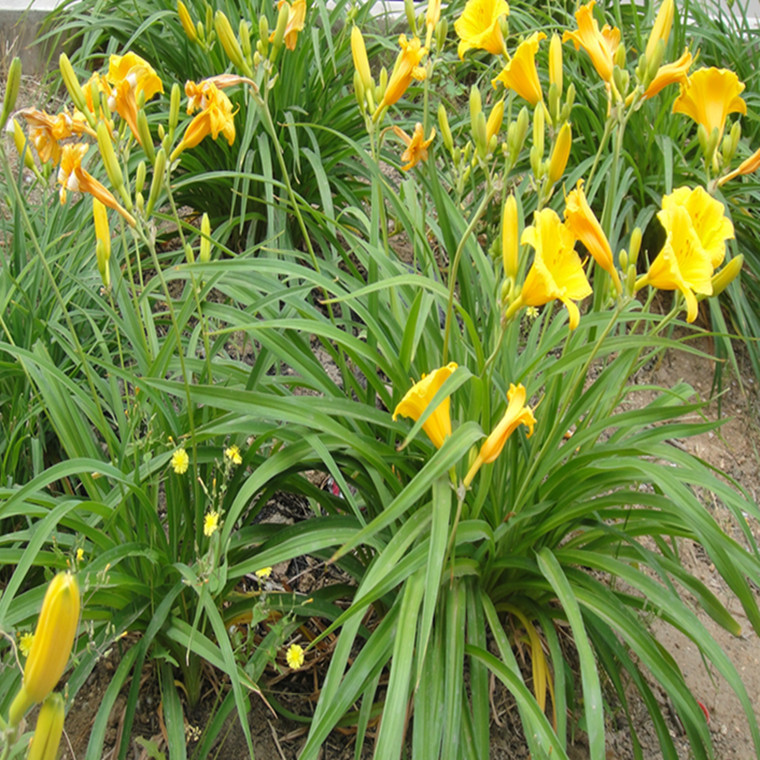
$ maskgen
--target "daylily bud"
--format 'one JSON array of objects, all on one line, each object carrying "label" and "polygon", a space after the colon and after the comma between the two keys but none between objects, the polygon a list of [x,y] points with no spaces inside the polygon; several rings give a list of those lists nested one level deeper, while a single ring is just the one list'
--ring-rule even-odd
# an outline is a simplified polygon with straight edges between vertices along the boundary
[{"label": "daylily bud", "polygon": [[27,760],[55,760],[62,736],[65,716],[63,697],[58,693],[52,693],[47,698],[40,709],[35,730],[29,749]]},{"label": "daylily bud", "polygon": [[551,184],[555,184],[561,177],[564,173],[569,156],[572,143],[572,136],[570,124],[565,122],[558,133],[550,161],[548,178]]},{"label": "daylily bud", "polygon": [[637,275],[635,264],[629,264],[626,274],[625,280],[624,291],[629,298],[634,295]]},{"label": "daylily bud", "polygon": [[287,3],[283,3],[279,9],[276,26],[272,40],[272,47],[269,58],[271,62],[275,61],[283,43],[289,15],[289,11]]},{"label": "daylily bud", "polygon": [[623,99],[627,93],[630,80],[630,76],[628,72],[622,68],[616,66],[613,70],[613,81],[618,92]]},{"label": "daylily bud", "polygon": [[211,242],[210,233],[211,235],[210,221],[207,213],[202,214],[201,227],[201,233],[199,259],[201,263],[208,263],[211,259]]},{"label": "daylily bud", "polygon": [[539,157],[542,159],[544,152],[544,139],[545,125],[544,108],[543,103],[539,103],[534,111],[533,132],[533,144]]},{"label": "daylily bud", "polygon": [[63,80],[69,94],[78,110],[83,113],[90,123],[90,126],[94,126],[94,118],[87,107],[85,96],[72,66],[66,54],[62,53],[59,58],[59,66]]},{"label": "daylily bud", "polygon": [[486,120],[485,114],[481,110],[476,115],[473,122],[472,129],[473,141],[482,160],[486,158],[488,146]]},{"label": "daylily bud", "polygon": [[186,257],[187,261],[191,264],[195,262],[195,256],[194,251],[192,247],[189,243],[186,243],[184,247]]},{"label": "daylily bud", "polygon": [[[196,32],[198,37],[201,41],[205,41],[205,31],[203,23],[199,19],[196,23]],[[211,28],[210,26],[209,24],[209,28]]]},{"label": "daylily bud", "polygon": [[[175,82],[172,86],[170,97],[170,101],[169,118],[168,122],[170,138],[173,141],[176,128],[179,118],[181,99],[182,94],[180,85]],[[162,139],[161,130],[163,125],[159,125],[159,135]]]},{"label": "daylily bud", "polygon": [[626,250],[622,249],[619,253],[618,257],[620,268],[624,273],[626,271],[629,263],[628,254]]},{"label": "daylily bud", "polygon": [[539,147],[535,144],[530,147],[529,157],[530,165],[536,180],[540,180],[545,174],[545,165],[543,161],[543,154],[539,151]]},{"label": "daylily bud", "polygon": [[665,43],[662,41],[658,41],[649,54],[645,58],[646,69],[645,72],[645,81],[642,83],[648,86],[655,77],[665,56]]},{"label": "daylily bud", "polygon": [[116,189],[121,190],[124,185],[123,175],[113,146],[109,130],[105,123],[101,121],[97,127],[97,140],[99,149],[107,174],[112,185]]},{"label": "daylily bud", "polygon": [[137,123],[139,142],[145,151],[148,158],[152,163],[155,158],[155,151],[147,120],[147,116],[144,110],[140,109],[137,115]]},{"label": "daylily bud", "polygon": [[269,34],[270,34],[268,18],[265,14],[262,14],[259,19],[259,40],[257,44],[257,48],[262,56],[266,56],[268,52],[269,38]]},{"label": "daylily bud", "polygon": [[351,33],[351,47],[354,66],[360,77],[365,90],[372,90],[373,84],[370,66],[364,41],[361,31],[357,26],[353,26]]},{"label": "daylily bud", "polygon": [[631,234],[628,257],[629,257],[629,262],[635,269],[642,241],[642,231],[640,227],[635,227]]},{"label": "daylily bud", "polygon": [[152,213],[160,192],[163,186],[165,169],[166,169],[166,150],[162,147],[156,154],[153,176],[150,189],[148,201],[146,208],[146,217],[150,217]]},{"label": "daylily bud", "polygon": [[622,69],[624,69],[626,65],[626,52],[625,45],[619,44],[615,51],[613,55],[613,60],[615,65]]},{"label": "daylily bud", "polygon": [[550,84],[547,96],[547,100],[548,110],[552,124],[556,127],[560,120],[559,118],[560,112],[560,98],[556,84]]},{"label": "daylily bud", "polygon": [[471,123],[474,128],[477,115],[482,111],[482,102],[480,90],[477,86],[473,85],[470,91],[469,104]]},{"label": "daylily bud", "polygon": [[565,103],[560,115],[560,121],[568,121],[574,102],[576,91],[574,82],[571,82],[567,91]]},{"label": "daylily bud", "polygon": [[30,149],[30,145],[22,128],[16,119],[13,119],[13,137],[16,148],[20,156],[23,156],[24,164],[28,169],[34,169],[35,167],[34,160]]},{"label": "daylily bud", "polygon": [[504,205],[502,220],[502,258],[505,276],[511,280],[517,276],[519,260],[519,223],[517,203],[514,194],[509,194]]},{"label": "daylily bud", "polygon": [[366,92],[359,72],[355,68],[353,75],[353,79],[354,91],[357,102],[362,113],[366,111],[367,106],[366,99]]},{"label": "daylily bud", "polygon": [[436,26],[435,32],[437,49],[440,51],[444,48],[447,37],[448,27],[448,20],[444,17],[441,18]]},{"label": "daylily bud", "polygon": [[142,192],[135,192],[135,206],[141,214],[144,214],[144,210],[145,204],[144,196]]},{"label": "daylily bud", "polygon": [[562,44],[560,36],[554,32],[550,41],[549,60],[549,76],[550,86],[555,84],[557,91],[557,97],[561,98],[563,87],[563,67]]},{"label": "daylily bud", "polygon": [[445,107],[441,102],[438,107],[438,121],[444,146],[449,153],[451,153],[453,149],[453,139],[449,124]]},{"label": "daylily bud", "polygon": [[657,15],[645,49],[645,55],[648,60],[653,56],[656,47],[660,41],[663,42],[663,49],[667,44],[672,25],[674,16],[674,0],[663,0]]},{"label": "daylily bud", "polygon": [[20,86],[21,74],[21,61],[19,57],[14,57],[8,69],[5,94],[4,96],[2,110],[0,113],[0,132],[4,129],[9,117],[15,106]]},{"label": "daylily bud", "polygon": [[214,16],[214,23],[217,35],[224,50],[231,62],[248,76],[250,75],[246,68],[241,47],[227,17],[221,10],[217,10]]},{"label": "daylily bud", "polygon": [[487,143],[490,145],[492,138],[498,135],[502,125],[504,112],[504,99],[502,98],[493,106],[489,115],[486,126]]},{"label": "daylily bud", "polygon": [[739,254],[726,263],[726,265],[717,273],[713,276],[712,281],[713,296],[719,296],[739,275],[743,264],[744,258],[743,254]]},{"label": "daylily bud", "polygon": [[66,667],[74,641],[79,618],[80,599],[77,581],[71,573],[61,572],[56,575],[50,583],[46,592],[28,658],[25,665],[23,683],[10,708],[9,721],[11,726],[17,725],[32,704],[43,701],[59,681]]},{"label": "daylily bud", "polygon": [[410,30],[413,35],[417,37],[415,10],[413,0],[405,0],[404,5],[405,13]]},{"label": "daylily bud", "polygon": [[186,5],[180,0],[177,1],[177,9],[181,24],[186,35],[191,42],[197,42],[197,34],[196,29]]},{"label": "daylily bud", "polygon": [[724,165],[729,165],[732,159],[738,144],[741,134],[741,127],[738,119],[732,126],[730,132],[724,136],[722,141],[721,150]]},{"label": "daylily bud", "polygon": [[241,49],[244,56],[247,61],[251,61],[252,50],[250,34],[250,24],[245,19],[241,19],[239,26],[239,33]]}]

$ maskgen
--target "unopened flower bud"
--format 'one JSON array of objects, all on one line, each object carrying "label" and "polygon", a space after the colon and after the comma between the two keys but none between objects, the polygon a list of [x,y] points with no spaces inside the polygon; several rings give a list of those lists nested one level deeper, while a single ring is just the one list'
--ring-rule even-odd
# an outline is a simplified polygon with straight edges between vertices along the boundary
[{"label": "unopened flower bud", "polygon": [[445,107],[443,103],[439,103],[438,110],[438,122],[444,146],[449,153],[451,153],[453,149],[453,139]]},{"label": "unopened flower bud", "polygon": [[228,18],[221,10],[217,10],[214,16],[214,24],[218,38],[225,52],[233,65],[248,76],[253,72],[248,71],[245,63],[242,50]]},{"label": "unopened flower bud", "polygon": [[207,212],[202,215],[200,232],[201,233],[199,259],[201,263],[208,263],[211,259],[211,240],[210,235],[211,233],[210,222]]},{"label": "unopened flower bud", "polygon": [[357,26],[353,26],[351,33],[351,49],[354,66],[360,77],[365,90],[371,89],[373,85],[371,71],[365,44],[362,33]]},{"label": "unopened flower bud", "polygon": [[138,164],[135,176],[135,192],[143,192],[146,176],[146,165],[144,161],[140,161],[140,163]]},{"label": "unopened flower bud", "polygon": [[640,227],[635,227],[631,234],[628,256],[630,265],[634,266],[634,272],[636,265],[640,250],[642,239],[642,231]]},{"label": "unopened flower bud", "polygon": [[744,262],[744,258],[743,254],[739,254],[727,262],[723,268],[712,277],[712,295],[717,296],[721,294],[739,275]]},{"label": "unopened flower bud", "polygon": [[186,35],[191,42],[197,42],[197,31],[186,5],[180,0],[177,1],[177,9],[181,24]]},{"label": "unopened flower bud", "polygon": [[239,26],[239,33],[241,49],[245,59],[249,61],[251,60],[252,50],[250,32],[250,24],[245,19],[241,19]]},{"label": "unopened flower bud", "polygon": [[23,159],[25,167],[32,170],[35,168],[34,160],[30,149],[30,145],[22,128],[16,119],[13,119],[13,135],[14,143],[19,154],[19,156],[23,156]]},{"label": "unopened flower bud", "polygon": [[476,117],[482,110],[482,100],[480,91],[477,86],[473,85],[470,91],[469,104],[471,124],[474,129]]},{"label": "unopened flower bud", "polygon": [[661,42],[662,44],[663,53],[669,37],[673,21],[675,9],[674,6],[674,0],[663,0],[657,15],[645,49],[645,55],[648,60],[655,54],[655,50]]},{"label": "unopened flower bud", "polygon": [[275,62],[283,43],[289,15],[288,3],[283,3],[279,9],[275,31],[272,40],[272,46],[269,58],[271,62]]},{"label": "unopened flower bud", "polygon": [[259,18],[259,39],[257,43],[257,48],[262,56],[266,56],[268,52],[269,38],[270,33],[268,17],[263,13]]},{"label": "unopened flower bud", "polygon": [[110,132],[105,123],[101,121],[97,127],[97,140],[100,153],[109,179],[113,187],[120,190],[124,184],[122,172],[112,142]]},{"label": "unopened flower bud", "polygon": [[482,160],[486,158],[488,146],[486,120],[485,114],[481,111],[476,114],[473,121],[472,130],[473,141],[476,147],[478,154]]},{"label": "unopened flower bud", "polygon": [[436,26],[435,31],[437,50],[440,51],[445,47],[448,29],[448,20],[444,17],[441,18]]},{"label": "unopened flower bud", "polygon": [[533,132],[533,144],[537,153],[542,159],[544,152],[545,122],[544,109],[543,103],[540,102],[536,107],[534,111]]},{"label": "unopened flower bud", "polygon": [[151,216],[164,182],[164,176],[166,169],[166,150],[162,147],[156,154],[156,158],[154,166],[154,171],[151,184],[148,201],[145,212],[146,218]]},{"label": "unopened flower bud", "polygon": [[487,141],[489,145],[494,137],[498,135],[502,125],[505,105],[504,104],[504,99],[502,98],[493,106],[486,123],[486,127]]},{"label": "unopened flower bud", "polygon": [[569,156],[572,143],[572,134],[570,124],[566,121],[561,128],[557,136],[550,160],[548,177],[551,184],[554,184],[563,176]]},{"label": "unopened flower bud", "polygon": [[65,53],[62,53],[59,58],[59,66],[62,78],[69,94],[78,110],[83,113],[90,123],[90,126],[95,127],[94,118],[87,107],[85,95],[80,85],[71,63]]},{"label": "unopened flower bud", "polygon": [[0,133],[4,128],[15,106],[20,86],[22,65],[19,57],[14,57],[8,69],[5,92],[3,100],[2,109],[0,112]]},{"label": "unopened flower bud", "polygon": [[17,725],[32,704],[42,702],[51,692],[62,676],[67,664],[75,638],[79,618],[80,602],[79,588],[76,579],[71,573],[61,572],[54,577],[47,588],[30,651],[24,669],[23,684],[10,707],[9,722],[11,726]]},{"label": "unopened flower bud", "polygon": [[192,247],[189,243],[186,243],[184,247],[186,259],[187,259],[188,263],[193,264],[195,261],[195,255],[194,251]]},{"label": "unopened flower bud", "polygon": [[555,32],[550,40],[549,59],[549,76],[550,86],[555,85],[557,92],[557,97],[561,98],[563,90],[563,67],[562,44],[560,36]]},{"label": "unopened flower bud", "polygon": [[620,252],[618,257],[619,261],[620,269],[624,272],[627,270],[629,262],[627,250],[623,249]]},{"label": "unopened flower bud", "polygon": [[55,760],[59,747],[63,732],[65,714],[63,697],[58,693],[52,693],[46,698],[41,707],[37,719],[35,731],[29,749],[27,760]]},{"label": "unopened flower bud", "polygon": [[414,4],[413,0],[405,0],[404,5],[405,13],[409,27],[411,31],[412,35],[417,36],[416,25],[416,20]]},{"label": "unopened flower bud", "polygon": [[510,194],[507,198],[504,207],[502,217],[502,259],[505,275],[511,282],[517,275],[518,267],[519,245],[519,220],[517,203],[514,195]]},{"label": "unopened flower bud", "polygon": [[137,119],[138,139],[140,144],[143,148],[148,158],[152,163],[155,158],[155,151],[152,138],[147,120],[147,116],[144,110],[140,109],[137,114]]},{"label": "unopened flower bud", "polygon": [[624,69],[626,65],[626,52],[625,45],[621,43],[616,49],[613,55],[613,60],[615,65],[622,69]]}]

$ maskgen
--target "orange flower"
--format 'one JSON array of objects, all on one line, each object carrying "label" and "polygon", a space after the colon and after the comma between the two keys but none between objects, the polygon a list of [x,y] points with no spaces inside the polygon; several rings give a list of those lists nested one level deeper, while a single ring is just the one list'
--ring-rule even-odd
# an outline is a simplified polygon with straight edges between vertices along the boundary
[{"label": "orange flower", "polygon": [[135,137],[140,141],[137,125],[137,100],[142,94],[147,101],[159,93],[164,93],[163,84],[153,68],[143,59],[133,53],[129,52],[122,56],[112,55],[109,59],[109,69],[105,78],[109,87],[108,92],[108,106],[127,122]]},{"label": "orange flower", "polygon": [[19,115],[23,116],[30,128],[29,135],[29,140],[35,148],[42,164],[52,160],[55,165],[60,161],[61,150],[60,141],[85,132],[94,136],[83,115],[77,111],[72,115],[65,110],[57,115],[50,115],[45,112],[30,108],[19,111]]},{"label": "orange flower", "polygon": [[745,100],[740,96],[745,87],[733,71],[711,67],[698,69],[681,84],[681,90],[673,105],[673,113],[683,113],[705,128],[708,138],[717,128],[719,137],[722,136],[727,116],[735,111],[745,115],[747,111]]},{"label": "orange flower", "polygon": [[575,14],[578,30],[574,32],[565,31],[563,35],[563,41],[572,40],[577,51],[582,46],[589,55],[595,68],[604,81],[611,82],[614,64],[613,59],[616,50],[620,43],[620,30],[606,25],[600,31],[596,20],[593,15],[593,10],[596,0],[591,0],[587,4],[580,7]]},{"label": "orange flower", "polygon": [[209,133],[215,141],[221,132],[227,140],[229,145],[233,144],[236,134],[235,130],[233,106],[226,94],[221,91],[210,78],[197,84],[189,80],[184,87],[188,98],[188,115],[198,108],[202,109],[189,124],[180,143],[171,154],[170,161],[175,160],[185,149],[196,147]]},{"label": "orange flower", "polygon": [[583,179],[577,182],[577,187],[567,195],[564,214],[565,222],[575,237],[582,242],[594,259],[611,277],[618,293],[622,293],[622,286],[614,264],[613,256],[609,242],[586,198],[583,188]]},{"label": "orange flower", "polygon": [[64,145],[62,149],[60,165],[57,177],[58,182],[61,186],[59,193],[60,203],[65,204],[67,197],[67,191],[88,193],[105,205],[121,214],[131,226],[135,226],[135,220],[118,202],[111,192],[84,169],[81,164],[89,146],[83,143]]},{"label": "orange flower", "polygon": [[681,83],[687,79],[687,74],[692,62],[692,54],[686,49],[680,58],[674,62],[660,66],[655,76],[647,88],[644,94],[644,98],[652,98],[668,85],[676,82]]},{"label": "orange flower", "polygon": [[401,129],[397,126],[393,125],[393,132],[406,144],[406,149],[401,156],[401,160],[407,163],[401,167],[403,171],[408,171],[415,166],[421,161],[426,161],[428,157],[428,148],[435,136],[436,131],[432,128],[429,138],[424,140],[423,125],[418,122],[415,126],[414,133],[411,138]]},{"label": "orange flower", "polygon": [[501,17],[509,14],[509,6],[505,0],[468,0],[461,17],[455,22],[455,29],[460,39],[458,47],[458,53],[461,60],[469,49],[483,49],[495,55],[501,55],[506,51],[500,21]]},{"label": "orange flower", "polygon": [[398,40],[401,49],[398,55],[384,94],[376,113],[380,112],[383,108],[394,104],[403,96],[413,79],[420,81],[425,79],[426,74],[425,68],[419,65],[422,59],[428,52],[426,48],[422,46],[419,38],[414,37],[409,41],[403,33]]},{"label": "orange flower", "polygon": [[498,81],[507,89],[511,89],[535,107],[543,98],[535,62],[535,56],[538,50],[540,41],[547,37],[543,32],[534,32],[530,37],[520,43],[514,55],[499,75],[491,81],[495,88]]},{"label": "orange flower", "polygon": [[544,209],[534,214],[534,223],[523,231],[521,244],[527,244],[535,248],[535,257],[518,297],[508,308],[506,317],[510,319],[522,306],[540,306],[556,299],[562,301],[569,313],[569,326],[572,331],[579,324],[580,312],[575,302],[591,294],[592,290],[586,278],[580,258],[574,249],[575,239],[573,234],[552,209]]},{"label": "orange flower", "polygon": [[[428,375],[423,374],[422,379],[411,388],[395,408],[393,416],[394,422],[399,415],[411,418],[416,421],[425,413],[433,398],[445,382],[457,368],[458,364],[451,362],[445,366],[437,369]],[[427,418],[423,425],[423,429],[437,449],[442,446],[446,438],[451,435],[450,405],[450,398],[446,397]]]}]

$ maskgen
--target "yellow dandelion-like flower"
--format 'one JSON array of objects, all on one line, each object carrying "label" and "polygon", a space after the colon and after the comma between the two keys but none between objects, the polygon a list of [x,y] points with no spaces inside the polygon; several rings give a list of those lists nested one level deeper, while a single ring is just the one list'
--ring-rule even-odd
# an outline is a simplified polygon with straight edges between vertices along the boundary
[{"label": "yellow dandelion-like flower", "polygon": [[19,644],[19,649],[21,653],[26,659],[29,655],[34,638],[34,634],[30,632],[26,632],[20,635]]},{"label": "yellow dandelion-like flower", "polygon": [[237,445],[233,445],[225,449],[224,454],[225,459],[232,463],[232,464],[239,465],[242,463],[242,458],[239,447]]},{"label": "yellow dandelion-like flower", "polygon": [[528,306],[526,310],[526,315],[531,319],[535,319],[539,316],[539,312],[536,306]]},{"label": "yellow dandelion-like flower", "polygon": [[76,560],[77,562],[81,562],[83,560],[84,556],[84,551],[81,547],[77,549],[76,554]]},{"label": "yellow dandelion-like flower", "polygon": [[183,474],[188,470],[189,464],[189,456],[184,448],[178,448],[173,452],[171,459],[171,464],[172,468],[176,474]]},{"label": "yellow dandelion-like flower", "polygon": [[270,577],[272,572],[272,567],[265,567],[255,571],[256,577],[260,579],[266,579]]},{"label": "yellow dandelion-like flower", "polygon": [[293,644],[289,646],[286,655],[286,659],[290,669],[297,670],[301,668],[304,662],[304,649],[299,645]]},{"label": "yellow dandelion-like flower", "polygon": [[205,536],[209,537],[213,535],[218,528],[220,515],[217,511],[211,511],[205,515],[203,532]]}]

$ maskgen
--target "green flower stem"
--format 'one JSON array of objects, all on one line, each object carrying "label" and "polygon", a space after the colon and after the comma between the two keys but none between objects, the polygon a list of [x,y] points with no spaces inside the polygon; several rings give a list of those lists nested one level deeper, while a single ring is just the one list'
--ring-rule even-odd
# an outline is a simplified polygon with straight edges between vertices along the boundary
[{"label": "green flower stem", "polygon": [[452,320],[453,316],[454,294],[458,268],[465,245],[479,220],[485,212],[496,190],[490,187],[463,234],[452,262],[449,274],[448,300],[446,313],[444,333],[444,341],[442,353],[442,365],[446,364],[448,360],[448,352]]}]

